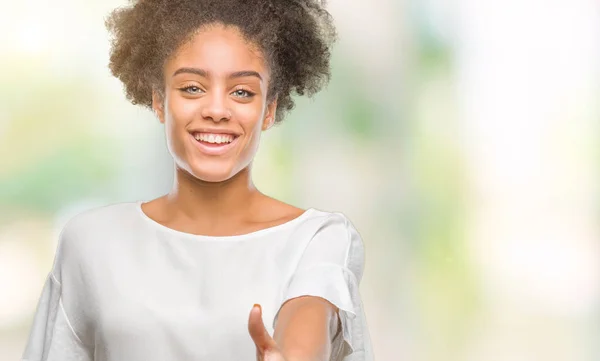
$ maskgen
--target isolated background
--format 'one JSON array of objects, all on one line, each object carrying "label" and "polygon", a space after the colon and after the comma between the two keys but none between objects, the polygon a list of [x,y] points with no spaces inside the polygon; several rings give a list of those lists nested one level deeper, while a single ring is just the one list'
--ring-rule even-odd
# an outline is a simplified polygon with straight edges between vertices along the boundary
[{"label": "isolated background", "polygon": [[[337,22],[340,36],[333,58],[333,78],[328,89],[311,100],[299,100],[297,108],[282,125],[266,133],[255,165],[255,181],[262,191],[296,205],[345,212],[363,236],[367,251],[366,269],[361,288],[377,361],[490,361],[499,360],[590,361],[600,359],[600,217],[600,124],[600,2],[589,0],[497,0],[332,0],[329,7]],[[127,104],[119,83],[107,70],[108,42],[102,18],[125,1],[1,0],[0,23],[0,360],[18,360],[23,350],[35,307],[53,258],[58,232],[69,217],[86,209],[111,203],[151,199],[168,191],[173,173],[161,125],[149,111]]]}]

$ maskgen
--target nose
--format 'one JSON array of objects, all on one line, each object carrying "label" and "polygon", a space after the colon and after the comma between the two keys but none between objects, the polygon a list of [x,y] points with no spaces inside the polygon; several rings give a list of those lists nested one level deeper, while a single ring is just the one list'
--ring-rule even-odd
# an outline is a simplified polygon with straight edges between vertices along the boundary
[{"label": "nose", "polygon": [[219,122],[225,120],[229,120],[231,117],[231,113],[226,104],[225,99],[217,94],[213,93],[212,95],[209,95],[206,103],[201,111],[201,114],[204,119],[211,120],[214,122]]}]

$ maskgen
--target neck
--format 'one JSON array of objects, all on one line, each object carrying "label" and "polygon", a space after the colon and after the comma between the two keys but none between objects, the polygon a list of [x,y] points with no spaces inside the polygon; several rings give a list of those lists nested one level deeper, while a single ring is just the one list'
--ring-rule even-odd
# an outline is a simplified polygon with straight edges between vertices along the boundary
[{"label": "neck", "polygon": [[247,215],[249,206],[255,203],[262,195],[253,184],[251,177],[251,166],[249,165],[234,176],[222,182],[208,182],[197,179],[184,170],[176,167],[174,183],[172,189],[166,196],[166,202],[170,210],[192,220],[202,220],[202,223],[215,224],[223,220],[240,219]]}]

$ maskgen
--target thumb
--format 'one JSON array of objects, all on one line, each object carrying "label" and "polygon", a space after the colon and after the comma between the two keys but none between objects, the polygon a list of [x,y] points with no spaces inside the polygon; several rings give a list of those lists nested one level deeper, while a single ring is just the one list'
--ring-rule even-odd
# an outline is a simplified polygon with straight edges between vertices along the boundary
[{"label": "thumb", "polygon": [[260,305],[255,304],[250,312],[248,324],[248,331],[256,346],[258,353],[263,354],[267,351],[278,347],[275,341],[269,334],[264,325],[262,318],[262,310]]}]

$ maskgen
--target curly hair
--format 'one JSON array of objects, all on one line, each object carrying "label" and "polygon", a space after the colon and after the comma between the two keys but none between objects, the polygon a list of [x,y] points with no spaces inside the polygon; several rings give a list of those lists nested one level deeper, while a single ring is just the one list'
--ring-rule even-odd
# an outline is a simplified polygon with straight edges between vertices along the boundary
[{"label": "curly hair", "polygon": [[268,102],[277,97],[276,123],[280,122],[288,111],[294,108],[292,94],[312,96],[326,85],[330,77],[330,49],[337,37],[332,17],[324,8],[324,0],[132,0],[129,6],[116,9],[110,13],[105,22],[107,28],[112,35],[109,68],[114,76],[121,80],[124,85],[127,99],[136,104],[152,108],[152,90],[157,89],[161,94],[164,87],[163,66],[176,49],[190,40],[196,31],[206,25],[218,23],[237,27],[246,39],[259,46],[271,73],[268,94]]}]

